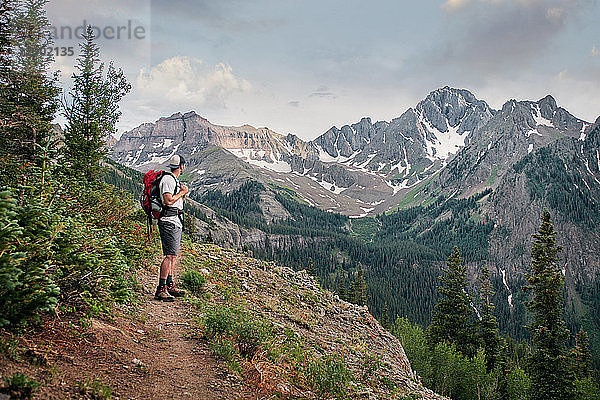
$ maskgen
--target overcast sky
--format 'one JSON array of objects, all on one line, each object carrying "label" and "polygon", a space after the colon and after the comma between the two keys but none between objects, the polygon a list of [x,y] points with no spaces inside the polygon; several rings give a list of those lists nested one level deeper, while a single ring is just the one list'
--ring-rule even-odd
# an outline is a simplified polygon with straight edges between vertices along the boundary
[{"label": "overcast sky", "polygon": [[[48,15],[58,34],[56,47],[76,46],[76,40],[67,38],[70,29],[88,22],[104,32],[99,41],[105,62],[112,60],[126,71],[134,89],[122,102],[121,132],[179,111],[194,111],[216,124],[266,126],[282,134],[292,133],[311,140],[331,127],[355,122],[365,115],[377,120],[390,120],[414,105],[431,91],[445,85],[468,89],[496,109],[511,98],[537,100],[551,93],[559,104],[578,117],[592,121],[600,115],[600,5],[594,0],[443,0],[438,1],[358,0],[152,0],[53,0],[48,7]],[[66,88],[73,69],[74,57],[63,56],[55,60]]]}]

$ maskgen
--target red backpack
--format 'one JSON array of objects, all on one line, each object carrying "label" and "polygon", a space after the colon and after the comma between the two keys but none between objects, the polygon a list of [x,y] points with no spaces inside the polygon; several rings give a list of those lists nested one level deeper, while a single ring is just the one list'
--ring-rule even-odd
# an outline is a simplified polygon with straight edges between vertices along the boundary
[{"label": "red backpack", "polygon": [[152,224],[152,219],[158,219],[162,214],[164,208],[160,194],[159,184],[162,178],[166,175],[174,176],[169,172],[161,170],[149,170],[143,177],[144,189],[141,195],[140,200],[141,205],[148,218],[149,232],[150,232]]}]

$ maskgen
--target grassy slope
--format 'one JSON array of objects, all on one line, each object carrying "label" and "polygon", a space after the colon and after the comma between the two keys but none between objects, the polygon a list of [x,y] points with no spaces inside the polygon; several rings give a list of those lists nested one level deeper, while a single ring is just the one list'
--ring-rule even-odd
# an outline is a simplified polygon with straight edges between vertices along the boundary
[{"label": "grassy slope", "polygon": [[199,321],[213,350],[229,363],[231,368],[242,376],[260,378],[257,385],[281,396],[357,398],[372,393],[384,398],[401,398],[412,393],[421,398],[440,398],[416,383],[398,340],[382,328],[366,309],[340,300],[329,291],[324,291],[305,271],[295,272],[291,269],[255,259],[234,251],[207,244],[189,244],[183,260],[184,278],[187,283],[196,282],[196,296],[189,300],[199,311]]}]

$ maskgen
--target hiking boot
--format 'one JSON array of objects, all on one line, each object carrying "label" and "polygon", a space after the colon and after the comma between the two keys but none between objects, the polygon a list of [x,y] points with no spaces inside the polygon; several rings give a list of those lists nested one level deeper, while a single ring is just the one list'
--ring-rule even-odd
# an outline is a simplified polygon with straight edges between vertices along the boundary
[{"label": "hiking boot", "polygon": [[172,282],[170,286],[167,286],[167,287],[169,294],[170,294],[175,297],[181,297],[185,296],[186,291],[178,288],[177,288],[174,282]]},{"label": "hiking boot", "polygon": [[169,292],[166,286],[162,286],[162,288],[158,286],[156,293],[154,297],[155,300],[166,302],[171,302],[175,300],[175,299]]}]

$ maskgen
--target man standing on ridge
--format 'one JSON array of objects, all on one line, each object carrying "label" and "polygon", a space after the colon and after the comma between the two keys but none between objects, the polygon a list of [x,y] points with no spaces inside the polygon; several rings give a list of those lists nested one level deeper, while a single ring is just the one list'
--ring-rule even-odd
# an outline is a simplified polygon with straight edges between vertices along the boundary
[{"label": "man standing on ridge", "polygon": [[179,251],[182,234],[183,207],[185,197],[189,191],[187,186],[181,184],[178,178],[185,168],[185,161],[183,157],[176,154],[170,159],[168,167],[171,172],[165,172],[160,181],[159,190],[163,205],[163,211],[158,221],[158,225],[164,257],[160,267],[160,273],[159,282],[155,296],[155,300],[166,301],[173,301],[174,297],[179,297],[185,295],[184,291],[176,288],[173,278],[173,272],[177,255]]}]

